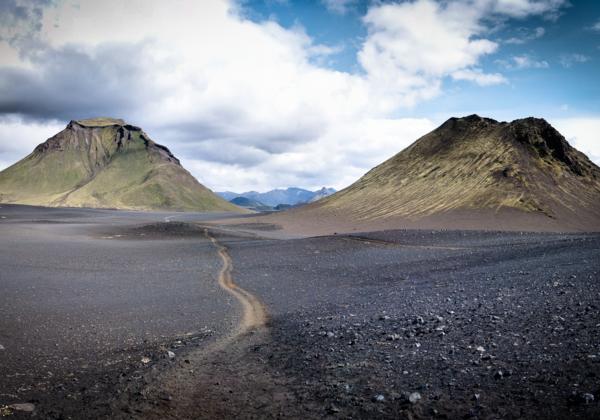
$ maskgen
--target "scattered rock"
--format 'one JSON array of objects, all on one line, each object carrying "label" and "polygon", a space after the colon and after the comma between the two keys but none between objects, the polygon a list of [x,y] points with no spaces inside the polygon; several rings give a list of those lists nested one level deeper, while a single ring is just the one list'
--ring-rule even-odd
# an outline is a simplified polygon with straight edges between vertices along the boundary
[{"label": "scattered rock", "polygon": [[411,404],[415,404],[419,402],[421,399],[422,398],[420,393],[418,392],[414,392],[409,395],[408,399]]},{"label": "scattered rock", "polygon": [[582,397],[585,402],[585,404],[589,404],[592,403],[595,399],[594,395],[590,393],[584,393],[582,396]]},{"label": "scattered rock", "polygon": [[568,400],[568,404],[571,405],[580,405],[584,404],[587,405],[593,403],[595,399],[594,395],[590,393],[580,393],[575,391],[569,396]]},{"label": "scattered rock", "polygon": [[165,392],[161,392],[159,395],[159,398],[164,401],[171,401],[172,399],[171,395]]},{"label": "scattered rock", "polygon": [[372,396],[372,401],[375,402],[384,402],[385,400],[385,399],[384,395],[380,394],[379,394]]},{"label": "scattered rock", "polygon": [[327,410],[328,413],[331,414],[335,414],[339,412],[341,410],[332,404]]},{"label": "scattered rock", "polygon": [[143,364],[147,364],[151,362],[151,359],[149,357],[145,356],[144,355],[141,359],[141,361]]},{"label": "scattered rock", "polygon": [[33,412],[35,409],[35,405],[31,403],[15,403],[17,404],[12,404],[8,407],[16,411],[27,412]]},{"label": "scattered rock", "polygon": [[175,353],[171,351],[167,351],[167,355],[170,360],[171,358],[171,360],[175,358]]}]

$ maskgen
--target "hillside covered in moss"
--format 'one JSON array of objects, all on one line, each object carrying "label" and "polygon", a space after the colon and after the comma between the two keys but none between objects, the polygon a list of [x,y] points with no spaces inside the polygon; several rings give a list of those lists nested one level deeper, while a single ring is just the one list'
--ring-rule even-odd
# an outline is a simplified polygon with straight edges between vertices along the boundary
[{"label": "hillside covered in moss", "polygon": [[70,122],[65,129],[37,147],[31,154],[0,173],[0,202],[60,207],[84,207],[147,210],[204,211],[241,211],[237,207],[219,197],[200,183],[182,167],[179,161],[167,148],[152,141],[141,128],[127,124],[122,119],[98,118]]},{"label": "hillside covered in moss", "polygon": [[560,224],[576,222],[595,230],[600,229],[600,169],[582,153],[571,147],[564,137],[545,120],[534,118],[519,119],[512,122],[499,122],[492,119],[472,115],[461,118],[452,118],[399,153],[370,171],[349,187],[302,210],[309,213],[318,210],[350,217],[357,221],[383,219],[393,217],[415,220],[457,212],[479,211],[478,216],[508,210],[523,214],[537,214]]}]

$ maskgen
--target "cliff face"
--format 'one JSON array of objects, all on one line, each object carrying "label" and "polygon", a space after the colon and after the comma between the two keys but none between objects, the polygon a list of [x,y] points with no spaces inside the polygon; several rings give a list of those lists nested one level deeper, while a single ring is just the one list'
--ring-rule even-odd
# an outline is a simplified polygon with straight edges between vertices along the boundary
[{"label": "cliff face", "polygon": [[65,129],[35,148],[30,155],[0,173],[0,202],[52,206],[89,207],[152,210],[223,211],[235,211],[239,209],[214,194],[200,183],[182,167],[179,161],[167,148],[152,141],[141,128],[127,124],[122,120],[105,118],[71,121]]},{"label": "cliff face", "polygon": [[528,118],[506,123],[474,115],[462,118],[452,118],[393,157],[370,171],[349,187],[318,202],[312,207],[348,215],[358,220],[368,220],[392,217],[415,219],[456,211],[483,210],[494,212],[509,209],[530,213],[538,213],[556,221],[572,218],[585,218],[587,224],[600,229],[600,169],[582,153],[571,147],[562,135],[543,119]]}]

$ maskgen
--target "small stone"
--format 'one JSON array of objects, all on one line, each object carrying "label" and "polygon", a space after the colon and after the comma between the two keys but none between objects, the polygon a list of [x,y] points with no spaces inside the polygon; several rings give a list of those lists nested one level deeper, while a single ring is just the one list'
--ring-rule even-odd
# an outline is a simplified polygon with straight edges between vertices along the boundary
[{"label": "small stone", "polygon": [[373,399],[372,397],[373,402],[384,402],[385,400],[385,399],[384,395],[380,394],[378,394],[374,396],[373,395]]},{"label": "small stone", "polygon": [[413,404],[414,404],[418,403],[421,399],[422,398],[420,393],[416,392],[414,392],[410,394],[408,398],[410,403]]},{"label": "small stone", "polygon": [[169,359],[174,359],[175,357],[175,353],[171,351],[167,351],[167,355]]},{"label": "small stone", "polygon": [[503,372],[500,370],[499,370],[495,372],[494,377],[496,379],[502,379],[504,376]]},{"label": "small stone", "polygon": [[162,400],[167,401],[171,401],[172,399],[172,398],[169,394],[165,392],[161,392],[159,395],[159,398]]},{"label": "small stone", "polygon": [[582,395],[583,401],[584,399],[585,404],[589,404],[593,402],[595,399],[594,395],[590,393],[585,393]]},{"label": "small stone", "polygon": [[476,349],[477,351],[481,353],[485,352],[485,348],[481,346],[478,346]]},{"label": "small stone", "polygon": [[144,355],[141,359],[141,361],[143,364],[147,364],[151,362],[151,359],[149,357],[145,356]]},{"label": "small stone", "polygon": [[8,406],[12,409],[16,411],[27,412],[33,412],[35,409],[35,405],[31,403],[18,403]]},{"label": "small stone", "polygon": [[327,410],[329,414],[334,414],[339,412],[340,410],[336,406],[332,405],[331,405]]},{"label": "small stone", "polygon": [[0,344],[0,351],[6,350],[5,349],[5,347],[4,346]]},{"label": "small stone", "polygon": [[594,402],[595,398],[593,394],[589,393],[583,393],[573,392],[569,398],[568,399],[569,404],[574,405],[586,404],[586,405],[591,403]]},{"label": "small stone", "polygon": [[332,338],[336,335],[332,332],[331,331],[327,332],[327,334],[326,334],[328,338]]}]

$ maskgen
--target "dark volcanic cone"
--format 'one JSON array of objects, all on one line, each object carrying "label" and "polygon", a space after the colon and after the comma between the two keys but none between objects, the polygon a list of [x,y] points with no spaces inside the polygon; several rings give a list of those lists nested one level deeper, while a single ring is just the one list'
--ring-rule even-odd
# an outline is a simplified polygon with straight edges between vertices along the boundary
[{"label": "dark volcanic cone", "polygon": [[359,221],[368,221],[397,218],[413,221],[438,219],[434,226],[454,227],[443,223],[443,216],[460,213],[477,215],[480,221],[462,226],[491,229],[494,215],[511,213],[515,217],[536,215],[536,223],[547,221],[555,228],[565,227],[588,230],[600,230],[600,169],[582,153],[571,147],[562,135],[543,119],[528,118],[506,123],[474,115],[462,118],[452,118],[395,156],[373,169],[349,187],[298,212],[322,212],[340,215]]},{"label": "dark volcanic cone", "polygon": [[105,118],[71,121],[63,131],[36,147],[33,153],[0,173],[0,202],[50,206],[88,207],[154,210],[216,211],[235,211],[239,208],[223,200],[201,184],[181,166],[179,160],[165,147],[155,143],[138,127],[127,124],[122,120]]}]

